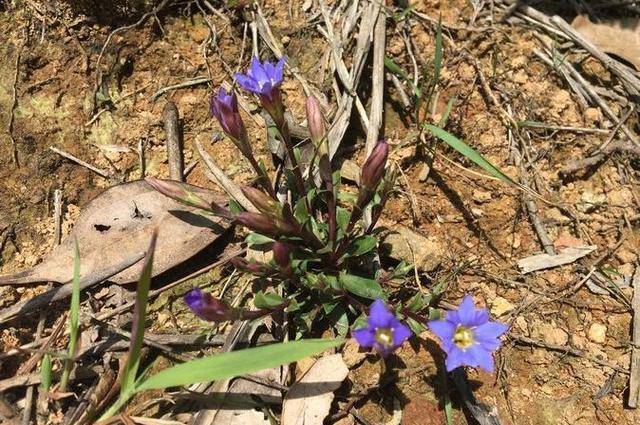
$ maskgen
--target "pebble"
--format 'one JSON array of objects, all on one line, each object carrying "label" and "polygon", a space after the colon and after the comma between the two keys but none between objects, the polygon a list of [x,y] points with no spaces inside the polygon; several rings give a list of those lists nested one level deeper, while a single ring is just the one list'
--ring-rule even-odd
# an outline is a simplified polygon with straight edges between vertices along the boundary
[{"label": "pebble", "polygon": [[484,203],[490,201],[492,197],[491,192],[479,190],[474,190],[473,193],[473,200],[478,203]]},{"label": "pebble", "polygon": [[605,342],[606,338],[606,334],[607,328],[605,325],[599,323],[595,323],[590,326],[588,333],[588,338],[592,341],[596,343],[600,343],[601,344]]},{"label": "pebble", "polygon": [[514,309],[516,307],[505,298],[497,296],[491,303],[491,312],[494,316],[498,317]]}]

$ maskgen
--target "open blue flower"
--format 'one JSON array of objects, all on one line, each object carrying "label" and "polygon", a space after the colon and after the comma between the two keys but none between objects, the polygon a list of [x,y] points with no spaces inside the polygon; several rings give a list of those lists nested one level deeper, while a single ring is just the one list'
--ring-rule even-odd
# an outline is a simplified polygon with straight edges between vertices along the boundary
[{"label": "open blue flower", "polygon": [[268,61],[261,63],[257,57],[253,57],[251,65],[246,74],[236,73],[234,76],[239,85],[244,89],[257,95],[261,102],[262,106],[270,115],[280,130],[284,125],[284,107],[279,87],[283,80],[283,70],[285,59],[283,55],[278,62],[274,64]]},{"label": "open blue flower", "polygon": [[257,95],[270,96],[274,90],[280,86],[283,80],[283,70],[285,59],[283,55],[278,62],[274,64],[268,61],[261,63],[257,57],[253,57],[251,65],[246,74],[236,73],[234,76],[239,85],[244,89]]},{"label": "open blue flower", "polygon": [[476,309],[471,295],[466,295],[460,304],[458,310],[448,310],[444,320],[429,321],[428,326],[441,340],[443,349],[447,355],[445,363],[447,371],[451,371],[461,366],[479,367],[489,372],[493,372],[494,364],[492,353],[500,347],[501,343],[498,338],[508,330],[508,326],[499,322],[490,321],[488,311],[483,308]]},{"label": "open blue flower", "polygon": [[352,331],[353,336],[361,346],[366,348],[373,347],[384,357],[402,345],[406,340],[412,336],[411,330],[399,321],[382,300],[376,299],[370,308],[367,327]]}]

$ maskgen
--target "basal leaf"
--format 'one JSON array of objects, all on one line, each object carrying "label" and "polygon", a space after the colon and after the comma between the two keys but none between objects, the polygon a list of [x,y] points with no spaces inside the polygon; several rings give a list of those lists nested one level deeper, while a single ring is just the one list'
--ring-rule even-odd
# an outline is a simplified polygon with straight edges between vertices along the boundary
[{"label": "basal leaf", "polygon": [[268,309],[276,307],[282,304],[285,300],[284,298],[277,294],[271,292],[267,293],[260,291],[254,295],[253,303],[256,308],[263,309]]},{"label": "basal leaf", "polygon": [[359,256],[365,254],[369,252],[375,248],[377,244],[377,238],[369,235],[362,235],[352,241],[347,249],[347,254],[350,256]]},{"label": "basal leaf", "polygon": [[381,287],[378,282],[372,279],[350,274],[342,271],[339,276],[339,281],[342,287],[353,294],[370,299],[385,299],[385,297]]}]

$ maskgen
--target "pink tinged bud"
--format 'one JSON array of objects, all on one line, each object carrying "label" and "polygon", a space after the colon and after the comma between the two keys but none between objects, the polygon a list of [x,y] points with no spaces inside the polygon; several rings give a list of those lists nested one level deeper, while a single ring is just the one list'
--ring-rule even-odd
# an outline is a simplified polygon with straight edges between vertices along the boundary
[{"label": "pink tinged bud", "polygon": [[223,300],[212,297],[210,293],[204,292],[198,288],[194,288],[184,296],[184,300],[193,313],[204,320],[217,322],[222,321],[233,320],[237,318],[237,312],[232,308]]},{"label": "pink tinged bud", "polygon": [[156,190],[166,196],[185,204],[198,208],[208,210],[212,210],[212,204],[203,199],[190,190],[189,190],[187,185],[181,182],[170,180],[163,180],[152,177],[148,177],[144,180]]},{"label": "pink tinged bud", "polygon": [[284,269],[290,267],[290,257],[291,251],[290,247],[286,242],[276,241],[273,245],[272,249],[275,262],[280,267]]},{"label": "pink tinged bud", "polygon": [[[326,134],[326,127],[320,105],[318,101],[313,95],[307,98],[305,106],[309,132],[313,141],[318,144],[323,140]],[[321,155],[328,153],[322,151],[324,144],[318,146]]]},{"label": "pink tinged bud", "polygon": [[250,273],[262,275],[269,274],[274,271],[266,265],[261,263],[253,262],[249,262],[243,258],[237,257],[233,257],[230,261],[235,267],[239,269]]},{"label": "pink tinged bud", "polygon": [[236,221],[253,231],[265,235],[275,237],[285,235],[291,235],[296,234],[297,229],[291,224],[279,219],[267,216],[263,214],[250,212],[243,212],[235,215]]},{"label": "pink tinged bud", "polygon": [[262,213],[271,217],[278,218],[282,218],[281,204],[260,190],[249,186],[243,186],[241,189],[243,193],[256,208]]},{"label": "pink tinged bud", "polygon": [[388,145],[384,140],[380,140],[376,145],[362,167],[360,183],[362,189],[366,191],[374,191],[385,172],[385,168],[389,149]]}]

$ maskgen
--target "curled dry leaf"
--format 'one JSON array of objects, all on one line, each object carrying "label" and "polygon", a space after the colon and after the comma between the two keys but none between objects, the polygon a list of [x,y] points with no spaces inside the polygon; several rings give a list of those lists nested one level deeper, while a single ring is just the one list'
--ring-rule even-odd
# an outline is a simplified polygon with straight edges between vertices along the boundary
[{"label": "curled dry leaf", "polygon": [[625,60],[634,65],[637,70],[640,70],[640,20],[636,17],[630,17],[621,19],[604,21],[596,23],[590,21],[588,17],[580,15],[575,18],[571,25],[587,39],[601,50],[607,53],[613,54]]},{"label": "curled dry leaf", "polygon": [[348,369],[340,354],[336,354],[323,357],[316,361],[302,378],[292,385],[286,396],[283,405],[281,425],[321,425],[328,414],[334,397],[333,391],[339,388],[348,374]]},{"label": "curled dry leaf", "polygon": [[[153,229],[159,228],[159,235],[154,259],[153,276],[158,275],[187,260],[208,246],[229,229],[229,225],[216,217],[204,217],[193,208],[181,204],[159,193],[144,181],[136,181],[112,187],[91,201],[79,217],[70,235],[39,264],[32,268],[12,275],[0,276],[0,284],[21,284],[46,281],[65,282],[72,280],[74,248],[74,238],[79,242],[81,260],[81,277],[120,263],[135,254],[146,251]],[[121,284],[136,281],[140,275],[142,264],[138,263],[109,278],[113,282]],[[224,198],[214,193],[188,184],[190,190],[207,200],[224,203]]]}]

